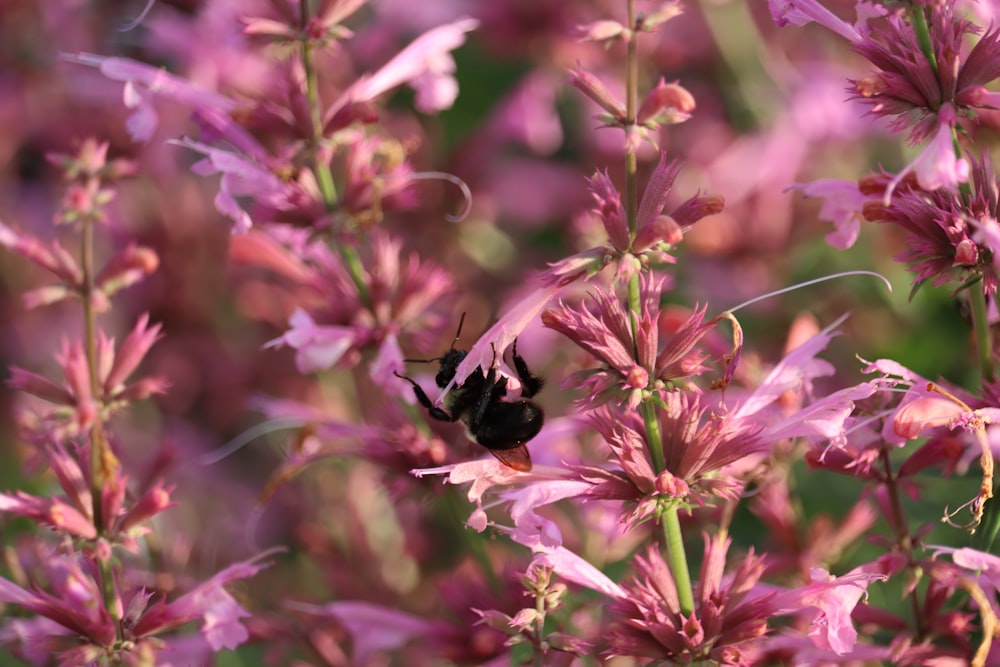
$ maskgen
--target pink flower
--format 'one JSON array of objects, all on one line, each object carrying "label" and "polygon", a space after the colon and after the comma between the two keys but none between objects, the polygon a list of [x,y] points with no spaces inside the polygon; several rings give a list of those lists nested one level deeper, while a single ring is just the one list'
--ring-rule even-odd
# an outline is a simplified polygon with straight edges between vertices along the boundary
[{"label": "pink flower", "polygon": [[799,26],[814,21],[845,38],[852,43],[861,42],[862,36],[857,29],[839,18],[823,6],[816,0],[767,0],[773,18],[778,26],[792,25]]},{"label": "pink flower", "polygon": [[888,206],[893,193],[909,172],[914,171],[921,188],[928,191],[944,188],[955,191],[959,183],[968,182],[970,169],[968,161],[957,156],[952,140],[952,134],[954,122],[954,109],[946,103],[939,113],[939,124],[934,137],[917,158],[895,176],[890,182],[885,192],[884,203]]},{"label": "pink flower", "polygon": [[580,371],[569,377],[564,385],[586,389],[585,403],[592,407],[611,401],[636,409],[644,390],[662,391],[673,386],[686,384],[690,378],[705,371],[704,361],[708,357],[695,346],[716,322],[703,320],[704,309],[697,310],[662,345],[659,336],[659,307],[663,282],[646,274],[640,280],[640,308],[636,323],[637,338],[634,353],[630,317],[619,297],[605,289],[596,290],[589,295],[592,305],[588,308],[572,308],[560,303],[558,307],[545,311],[542,316],[543,324],[562,333],[601,362],[600,368]]},{"label": "pink flower", "polygon": [[668,251],[682,240],[683,233],[704,217],[719,213],[725,206],[721,197],[697,194],[682,203],[669,214],[662,212],[680,168],[679,161],[667,162],[666,153],[661,151],[659,162],[650,177],[642,196],[637,213],[636,232],[634,238],[630,236],[619,194],[607,174],[596,173],[590,181],[590,188],[595,204],[593,212],[603,224],[609,240],[608,245],[587,250],[550,265],[550,269],[543,276],[543,282],[563,286],[582,278],[588,278],[612,263],[617,263],[617,277],[623,280],[651,264],[667,264],[676,262]]},{"label": "pink flower", "polygon": [[219,192],[215,199],[215,208],[235,222],[234,233],[246,233],[252,227],[253,222],[248,212],[243,209],[236,200],[236,196],[251,195],[262,199],[276,196],[285,191],[286,187],[269,168],[255,161],[251,158],[233,151],[216,148],[190,139],[184,139],[170,142],[203,154],[206,158],[192,166],[192,170],[201,175],[222,174]]},{"label": "pink flower", "polygon": [[457,83],[453,76],[455,64],[449,52],[464,44],[465,34],[478,26],[478,21],[467,18],[431,29],[412,42],[375,73],[361,78],[342,95],[339,102],[326,111],[328,118],[348,102],[370,101],[382,93],[404,83],[409,83],[416,92],[415,104],[419,110],[429,114],[451,107],[458,93]]},{"label": "pink flower", "polygon": [[863,217],[862,211],[864,203],[869,198],[862,194],[856,183],[832,179],[821,179],[809,183],[796,185],[791,187],[801,190],[807,197],[820,197],[822,202],[818,217],[833,223],[836,229],[824,238],[832,247],[843,250],[852,246],[857,239]]},{"label": "pink flower", "polygon": [[320,615],[334,619],[346,629],[353,639],[353,659],[358,664],[366,664],[373,654],[397,649],[414,640],[426,640],[434,635],[447,634],[450,628],[441,622],[361,601],[339,601],[320,606],[291,602],[287,603],[288,608],[314,615]]},{"label": "pink flower", "polygon": [[852,622],[851,615],[862,596],[866,594],[868,586],[874,581],[885,581],[888,577],[888,572],[878,571],[887,565],[897,569],[901,563],[900,558],[892,557],[882,563],[862,566],[840,577],[833,576],[821,568],[815,568],[812,572],[812,583],[779,596],[776,602],[781,609],[774,612],[779,614],[796,613],[809,608],[815,608],[810,624],[809,636],[817,647],[830,650],[839,655],[846,655],[852,651],[857,640],[857,631]]},{"label": "pink flower", "polygon": [[[914,282],[930,281],[935,287],[951,280],[965,281],[971,275],[981,276],[983,292],[990,296],[997,291],[998,271],[994,262],[990,261],[989,243],[998,213],[996,197],[997,177],[986,155],[972,163],[970,178],[971,199],[967,202],[956,196],[954,190],[944,187],[928,190],[911,186],[906,178],[901,181],[889,204],[884,201],[867,201],[864,206],[864,216],[870,221],[896,225],[905,231],[906,250],[894,259],[911,265],[910,271],[915,274]],[[942,157],[950,166],[947,170],[956,178],[961,178],[966,171],[958,166],[949,140],[949,152]],[[928,167],[934,164],[930,153],[925,152]]]},{"label": "pink flower", "polygon": [[356,334],[352,328],[343,326],[317,325],[309,314],[297,308],[289,319],[290,329],[283,335],[266,343],[265,348],[287,345],[296,350],[296,366],[301,373],[305,374],[327,369],[337,363],[356,341]]},{"label": "pink flower", "polygon": [[764,558],[754,556],[752,549],[735,571],[726,576],[725,561],[731,540],[705,535],[705,550],[694,609],[689,616],[681,610],[675,580],[657,548],[649,548],[645,557],[639,556],[634,559],[638,577],[626,588],[628,596],[611,603],[614,620],[610,633],[610,648],[606,654],[656,659],[685,664],[709,660],[720,664],[737,665],[748,664],[741,656],[767,632],[767,623],[774,611],[776,593],[755,590],[764,569]]},{"label": "pink flower", "polygon": [[263,553],[250,560],[232,565],[214,575],[171,603],[160,600],[144,611],[133,626],[132,633],[137,637],[152,635],[196,621],[201,621],[201,634],[216,653],[223,649],[234,649],[250,637],[246,629],[239,620],[251,616],[223,587],[236,580],[251,577],[271,564],[260,561],[278,551],[272,550]]},{"label": "pink flower", "polygon": [[133,139],[140,142],[149,141],[156,128],[158,117],[151,99],[159,94],[197,110],[226,114],[236,107],[235,102],[222,95],[195,85],[184,79],[168,73],[162,69],[122,57],[106,57],[85,53],[65,56],[67,60],[100,69],[101,73],[110,79],[125,82],[124,99],[126,107],[134,110],[126,125]]}]

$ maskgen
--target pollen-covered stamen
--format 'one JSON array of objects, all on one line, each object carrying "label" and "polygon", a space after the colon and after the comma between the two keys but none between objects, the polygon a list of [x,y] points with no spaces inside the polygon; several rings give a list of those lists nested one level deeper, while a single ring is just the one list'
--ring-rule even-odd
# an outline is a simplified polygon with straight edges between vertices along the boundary
[{"label": "pollen-covered stamen", "polygon": [[[970,534],[974,533],[977,526],[981,523],[984,511],[985,503],[993,497],[994,462],[991,447],[985,431],[985,425],[993,421],[992,415],[985,410],[979,411],[974,410],[954,395],[933,383],[927,383],[927,391],[940,394],[962,408],[963,412],[949,419],[949,428],[956,428],[960,427],[974,433],[981,449],[980,462],[982,470],[982,479],[978,495],[967,504],[973,516],[973,520],[963,526]],[[954,513],[950,514],[946,513],[944,521],[949,522]]]}]

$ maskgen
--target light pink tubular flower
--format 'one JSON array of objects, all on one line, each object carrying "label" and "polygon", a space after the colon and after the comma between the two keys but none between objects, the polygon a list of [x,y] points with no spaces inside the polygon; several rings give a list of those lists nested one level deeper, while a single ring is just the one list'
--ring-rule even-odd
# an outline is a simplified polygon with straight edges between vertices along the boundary
[{"label": "light pink tubular flower", "polygon": [[422,112],[431,114],[451,107],[458,93],[458,87],[453,75],[455,64],[450,52],[464,44],[466,33],[478,27],[478,21],[470,18],[465,18],[429,30],[401,51],[374,74],[364,76],[351,86],[327,112],[328,119],[345,104],[370,101],[379,95],[404,83],[408,83],[416,92],[415,105]]},{"label": "light pink tubular flower", "polygon": [[920,154],[891,180],[885,192],[884,203],[888,207],[893,193],[910,171],[915,173],[918,183],[923,190],[931,191],[944,188],[954,191],[960,183],[968,182],[970,174],[970,166],[967,160],[956,155],[952,139],[952,133],[956,121],[954,108],[949,104],[944,104],[938,114],[938,125],[932,139]]},{"label": "light pink tubular flower", "polygon": [[[497,360],[502,359],[504,353],[524,329],[549,303],[557,295],[560,285],[537,286],[511,308],[489,328],[467,352],[465,357],[456,369],[455,377],[440,393],[434,404],[440,404],[453,386],[462,384],[477,368],[488,369]],[[514,373],[508,373],[512,377],[516,377]]]},{"label": "light pink tubular flower", "polygon": [[310,315],[298,307],[289,319],[290,329],[281,336],[265,343],[264,348],[278,347],[286,344],[296,350],[296,366],[300,373],[306,374],[332,368],[355,343],[355,332],[351,327],[332,325],[317,325]]},{"label": "light pink tubular flower", "polygon": [[822,199],[818,218],[833,223],[835,230],[825,237],[828,244],[835,248],[843,250],[851,247],[857,240],[863,215],[863,205],[869,198],[861,192],[856,182],[828,179],[820,179],[809,183],[799,184],[791,187],[801,190],[806,197],[814,197]]},{"label": "light pink tubular flower", "polygon": [[[64,56],[68,61],[97,68],[109,79],[125,82],[124,93],[124,105],[134,112],[125,125],[135,142],[144,142],[152,138],[158,121],[158,116],[153,104],[153,97],[160,96],[176,101],[201,113],[203,118],[215,120],[216,129],[238,132],[236,126],[228,120],[228,114],[236,108],[236,103],[223,95],[203,88],[159,68],[126,58],[101,56],[87,53]],[[244,133],[240,132],[240,136],[227,136],[244,150],[248,148],[240,140]]]},{"label": "light pink tubular flower", "polygon": [[817,0],[767,0],[773,18],[778,26],[792,25],[799,26],[814,21],[845,38],[852,43],[857,43],[861,41],[862,35],[855,27],[840,19]]},{"label": "light pink tubular flower", "polygon": [[900,554],[890,554],[880,559],[859,567],[840,577],[834,576],[822,568],[814,568],[811,574],[812,582],[800,588],[781,593],[775,601],[774,614],[804,614],[811,617],[808,635],[818,648],[829,650],[838,655],[847,655],[853,650],[857,641],[857,631],[852,622],[851,615],[861,598],[866,595],[868,586],[875,581],[884,581],[904,565],[905,558]]},{"label": "light pink tubular flower", "polygon": [[285,192],[289,188],[272,171],[269,167],[248,156],[235,151],[213,147],[190,139],[184,139],[169,142],[195,151],[205,156],[205,159],[194,164],[191,169],[197,174],[204,175],[221,174],[220,187],[214,203],[218,211],[233,220],[235,233],[246,233],[253,225],[252,216],[238,204],[236,197],[251,195],[256,198],[263,199],[277,197]]},{"label": "light pink tubular flower", "polygon": [[338,601],[321,606],[292,602],[285,603],[290,609],[333,619],[345,628],[353,640],[353,659],[356,664],[367,664],[374,653],[398,649],[412,641],[433,641],[436,635],[448,635],[453,629],[443,622],[361,601]]}]

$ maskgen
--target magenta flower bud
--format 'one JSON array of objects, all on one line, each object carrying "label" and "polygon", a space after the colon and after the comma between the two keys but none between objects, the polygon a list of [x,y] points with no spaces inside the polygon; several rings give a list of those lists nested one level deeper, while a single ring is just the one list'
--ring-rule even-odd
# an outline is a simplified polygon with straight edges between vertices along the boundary
[{"label": "magenta flower bud", "polygon": [[107,262],[97,277],[96,286],[106,295],[110,295],[122,289],[137,283],[144,277],[156,271],[159,263],[158,255],[152,249],[131,244]]},{"label": "magenta flower bud", "polygon": [[157,485],[147,491],[143,497],[122,517],[119,527],[121,531],[126,532],[146,521],[173,505],[170,499],[170,494],[174,487],[163,488],[159,482]]},{"label": "magenta flower bud", "polygon": [[650,123],[663,124],[675,124],[687,120],[696,107],[695,99],[691,93],[676,83],[667,84],[662,77],[657,86],[648,93],[637,112],[637,123],[642,124]]},{"label": "magenta flower bud", "polygon": [[93,539],[97,537],[97,531],[92,521],[74,508],[56,499],[48,509],[48,523],[58,530],[87,539]]},{"label": "magenta flower bud", "polygon": [[471,610],[478,614],[481,618],[479,622],[493,629],[509,634],[510,632],[512,621],[511,617],[501,612],[494,610],[479,610],[474,608]]},{"label": "magenta flower bud", "polygon": [[612,94],[596,76],[584,70],[578,64],[576,69],[570,70],[570,83],[585,95],[611,114],[614,119],[619,122],[624,122],[626,115],[625,105],[615,98]]},{"label": "magenta flower bud", "polygon": [[68,405],[72,403],[73,397],[65,388],[54,383],[45,377],[12,365],[10,372],[9,384],[12,388],[29,393],[50,402],[63,405]]},{"label": "magenta flower bud", "polygon": [[324,132],[332,133],[348,127],[357,122],[368,125],[378,122],[379,115],[377,106],[368,100],[347,103],[336,111],[324,124]]},{"label": "magenta flower bud", "polygon": [[104,391],[109,395],[115,392],[124,381],[136,369],[151,347],[160,337],[160,324],[147,327],[149,320],[148,314],[143,314],[138,320],[135,327],[123,342],[115,357],[113,365],[104,379]]},{"label": "magenta flower bud", "polygon": [[635,366],[626,373],[625,384],[630,387],[637,389],[645,388],[648,384],[649,380],[649,375],[647,371],[640,366]]},{"label": "magenta flower bud", "polygon": [[954,265],[959,266],[975,266],[979,260],[979,254],[977,245],[969,239],[962,239],[956,247],[956,252],[954,261]]},{"label": "magenta flower bud", "polygon": [[669,215],[658,215],[649,221],[639,230],[633,243],[633,252],[641,252],[660,242],[675,244],[680,242],[683,238],[683,233],[679,224]]},{"label": "magenta flower bud", "polygon": [[703,218],[721,213],[725,208],[725,198],[720,195],[696,195],[683,203],[670,214],[673,219],[682,230],[687,229]]},{"label": "magenta flower bud", "polygon": [[690,491],[689,485],[682,479],[675,476],[665,469],[657,477],[655,481],[655,486],[658,493],[674,498],[683,498],[689,495]]}]

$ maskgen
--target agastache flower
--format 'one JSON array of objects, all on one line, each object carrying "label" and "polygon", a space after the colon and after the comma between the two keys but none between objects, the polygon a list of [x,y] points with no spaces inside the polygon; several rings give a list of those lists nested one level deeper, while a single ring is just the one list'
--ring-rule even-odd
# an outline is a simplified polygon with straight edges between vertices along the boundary
[{"label": "agastache flower", "polygon": [[375,364],[372,368],[373,378],[391,386],[399,382],[391,373],[403,368],[400,340],[411,341],[424,350],[430,341],[430,331],[440,328],[443,321],[436,307],[442,297],[453,289],[450,275],[435,264],[423,261],[414,253],[403,255],[401,243],[375,228],[369,232],[371,243],[368,252],[363,253],[365,270],[360,285],[355,284],[340,258],[336,257],[323,245],[313,244],[304,253],[312,259],[314,271],[301,274],[311,287],[317,289],[329,300],[327,310],[316,309],[312,314],[297,308],[289,320],[290,330],[268,343],[268,347],[287,345],[297,350],[296,362],[300,372],[308,373],[332,367],[347,356],[346,363],[356,363],[359,350],[372,347],[376,352]]},{"label": "agastache flower", "polygon": [[433,113],[451,107],[458,93],[457,83],[453,76],[455,64],[450,52],[464,43],[466,33],[478,27],[478,21],[467,17],[429,30],[401,51],[374,74],[363,77],[348,89],[338,102],[327,111],[328,118],[347,102],[369,101],[384,92],[404,83],[409,83],[416,92],[415,104],[417,108],[425,113]]},{"label": "agastache flower", "polygon": [[678,392],[664,394],[664,407],[656,410],[665,461],[665,469],[657,474],[652,462],[651,443],[644,423],[636,413],[615,414],[604,407],[593,412],[589,423],[606,439],[622,471],[581,468],[578,474],[595,484],[587,496],[629,501],[636,504],[624,520],[633,523],[656,513],[662,504],[686,502],[704,505],[713,497],[735,500],[742,490],[743,481],[721,472],[727,465],[768,449],[771,441],[759,438],[760,427],[745,421],[727,419],[724,415],[709,412],[694,395]]},{"label": "agastache flower", "polygon": [[695,347],[714,324],[714,320],[704,322],[704,309],[694,311],[688,320],[678,328],[662,347],[659,338],[659,307],[663,282],[644,274],[640,284],[640,310],[636,318],[635,357],[629,314],[617,296],[605,290],[591,292],[590,307],[576,309],[563,304],[542,314],[543,325],[559,331],[602,363],[602,368],[578,372],[567,379],[566,385],[586,389],[585,402],[593,407],[612,400],[618,403],[627,403],[630,409],[636,409],[644,390],[661,391],[707,370],[703,363],[707,356]]},{"label": "agastache flower", "polygon": [[725,561],[731,539],[705,536],[705,551],[694,608],[689,615],[681,610],[674,577],[657,549],[652,547],[642,556],[636,558],[637,578],[627,587],[628,597],[613,602],[611,608],[615,621],[611,627],[609,655],[635,656],[682,664],[709,661],[717,664],[736,665],[750,664],[743,654],[767,632],[767,622],[774,610],[776,593],[755,590],[764,571],[764,558],[755,556],[751,551],[731,575],[725,576]]},{"label": "agastache flower", "polygon": [[957,116],[974,115],[973,105],[981,101],[977,91],[1000,75],[1000,30],[992,30],[981,37],[963,58],[963,45],[967,37],[979,31],[970,21],[955,16],[955,1],[936,4],[933,8],[917,7],[916,11],[924,12],[927,19],[934,62],[929,62],[922,50],[915,30],[898,14],[891,15],[877,28],[854,43],[856,50],[879,68],[879,72],[854,82],[858,97],[869,103],[874,114],[893,117],[892,126],[897,130],[910,128],[909,141],[916,143],[936,133],[939,127],[954,120],[939,117],[943,109],[952,108]]},{"label": "agastache flower", "polygon": [[131,403],[165,391],[167,383],[160,377],[143,378],[129,383],[124,382],[134,372],[159,336],[160,325],[148,326],[148,315],[143,315],[115,353],[113,340],[101,332],[97,341],[99,394],[95,397],[91,390],[91,378],[81,342],[63,341],[62,350],[55,358],[64,371],[65,381],[60,385],[41,375],[16,367],[11,367],[11,386],[56,404],[48,416],[57,422],[63,422],[68,434],[86,430],[100,414],[102,418]]},{"label": "agastache flower", "polygon": [[949,191],[939,189],[930,191],[908,187],[897,190],[890,207],[882,201],[867,201],[862,210],[868,221],[898,225],[906,232],[906,250],[894,259],[911,265],[915,284],[930,280],[935,287],[951,280],[964,282],[973,276],[981,277],[984,294],[991,295],[997,292],[998,270],[993,250],[1000,246],[996,230],[998,210],[996,193],[998,184],[989,159],[985,156],[974,162],[971,175],[972,198],[967,205]]},{"label": "agastache flower", "polygon": [[617,264],[617,277],[624,280],[653,264],[675,263],[675,259],[669,254],[670,248],[682,240],[683,233],[703,217],[720,213],[725,203],[720,196],[695,195],[681,204],[669,215],[663,212],[667,199],[680,168],[680,163],[676,161],[668,163],[665,152],[661,152],[660,160],[650,177],[639,205],[635,238],[631,238],[620,195],[607,174],[596,173],[589,182],[595,205],[593,212],[601,221],[608,236],[609,244],[582,252],[551,265],[542,278],[549,284],[565,285],[582,278],[590,277],[612,263]]}]

